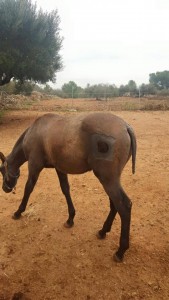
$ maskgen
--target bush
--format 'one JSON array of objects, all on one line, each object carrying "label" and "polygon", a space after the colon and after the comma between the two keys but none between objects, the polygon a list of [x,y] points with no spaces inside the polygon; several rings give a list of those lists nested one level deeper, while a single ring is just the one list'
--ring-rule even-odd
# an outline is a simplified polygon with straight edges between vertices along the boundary
[{"label": "bush", "polygon": [[15,82],[15,94],[20,94],[27,95],[27,96],[31,95],[31,94],[34,89],[34,84],[30,81],[26,81],[23,83],[19,82],[21,81],[16,81],[18,82]]},{"label": "bush", "polygon": [[15,94],[15,83],[16,82],[12,81],[11,82],[3,86],[0,86],[0,92],[7,92],[5,93],[12,95],[10,94]]},{"label": "bush", "polygon": [[55,95],[61,98],[68,98],[67,94],[63,91],[60,89],[56,89],[58,90],[55,90],[54,96]]},{"label": "bush", "polygon": [[169,89],[161,89],[163,90],[159,90],[157,93],[158,96],[169,96]]}]

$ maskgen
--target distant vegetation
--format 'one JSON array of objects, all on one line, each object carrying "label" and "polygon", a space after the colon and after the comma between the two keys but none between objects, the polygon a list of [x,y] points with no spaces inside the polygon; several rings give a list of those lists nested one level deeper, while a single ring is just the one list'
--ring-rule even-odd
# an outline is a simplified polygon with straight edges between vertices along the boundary
[{"label": "distant vegetation", "polygon": [[59,89],[52,88],[47,82],[55,82],[57,72],[62,69],[62,59],[60,52],[62,45],[62,39],[60,36],[60,20],[56,9],[50,13],[37,10],[36,4],[32,3],[31,0],[0,0],[0,92],[5,92],[9,94],[16,94],[31,95],[32,91],[38,91],[38,92],[56,96],[63,98],[94,98],[100,100],[116,97],[126,96],[135,97],[142,97],[148,95],[169,96],[169,71],[158,72],[149,74],[149,83],[138,86],[133,79],[126,84],[117,87],[115,83],[109,84],[98,83],[92,86],[89,82],[85,88],[80,87],[73,80],[66,83]]},{"label": "distant vegetation", "polygon": [[85,88],[78,86],[74,81],[70,81],[64,84],[61,89],[53,89],[50,85],[46,84],[45,87],[41,88],[37,85],[33,88],[36,90],[45,93],[58,96],[62,98],[86,98],[105,99],[109,98],[125,96],[134,97],[143,97],[148,95],[156,96],[154,95],[161,96],[169,96],[169,71],[165,71],[161,72],[153,73],[149,75],[149,83],[147,84],[143,83],[138,87],[134,80],[130,80],[127,84],[118,87],[114,84],[102,84],[102,83],[94,85],[87,84]]},{"label": "distant vegetation", "polygon": [[58,96],[65,98],[88,98],[105,99],[109,98],[125,96],[136,97],[142,97],[148,95],[156,95],[169,96],[169,71],[165,71],[161,72],[153,73],[149,75],[149,84],[142,83],[139,87],[134,80],[130,80],[127,84],[118,87],[114,84],[101,84],[93,85],[87,84],[86,88],[79,87],[75,82],[71,81],[63,85],[61,89],[56,90],[49,87],[51,93]]},{"label": "distant vegetation", "polygon": [[8,84],[2,87],[0,87],[0,91],[4,91],[10,94],[19,94],[30,95],[34,91],[49,95],[57,96],[61,98],[94,98],[100,100],[117,97],[123,97],[121,96],[132,97],[157,96],[169,96],[169,71],[165,71],[161,72],[153,73],[149,75],[149,84],[142,84],[138,87],[134,80],[130,80],[127,85],[122,85],[118,87],[114,84],[102,84],[92,85],[88,84],[85,88],[78,86],[74,81],[70,81],[64,84],[61,89],[54,89],[48,84],[41,86],[31,81],[26,81],[22,84],[18,81],[12,81]]}]

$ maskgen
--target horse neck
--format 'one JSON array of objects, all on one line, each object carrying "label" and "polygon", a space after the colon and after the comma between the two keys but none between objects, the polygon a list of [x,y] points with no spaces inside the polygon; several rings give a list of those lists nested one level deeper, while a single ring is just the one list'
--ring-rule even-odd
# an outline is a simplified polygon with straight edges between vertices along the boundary
[{"label": "horse neck", "polygon": [[8,155],[7,160],[8,165],[9,169],[11,169],[12,172],[17,172],[22,164],[27,160],[24,153],[23,148],[23,139],[27,130],[19,137],[19,138],[13,148],[10,154]]}]

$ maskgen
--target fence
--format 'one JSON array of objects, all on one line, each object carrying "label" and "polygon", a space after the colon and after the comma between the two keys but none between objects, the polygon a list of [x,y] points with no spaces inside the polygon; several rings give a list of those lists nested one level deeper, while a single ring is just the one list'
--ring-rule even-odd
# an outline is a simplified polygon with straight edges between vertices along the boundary
[{"label": "fence", "polygon": [[[68,98],[64,99],[53,96],[51,96],[47,106],[48,111],[109,111],[117,111],[126,110],[130,111],[141,110],[169,110],[169,99],[167,98],[160,99],[154,98],[137,98],[123,97],[105,98],[107,99],[101,98],[96,99],[90,98],[80,98],[82,99]],[[9,95],[4,92],[0,94],[0,110],[7,109],[24,109],[41,110],[45,110],[45,105],[43,105],[43,100],[38,98],[34,95],[31,97],[26,97],[22,95]],[[47,95],[42,99],[49,99]]]}]

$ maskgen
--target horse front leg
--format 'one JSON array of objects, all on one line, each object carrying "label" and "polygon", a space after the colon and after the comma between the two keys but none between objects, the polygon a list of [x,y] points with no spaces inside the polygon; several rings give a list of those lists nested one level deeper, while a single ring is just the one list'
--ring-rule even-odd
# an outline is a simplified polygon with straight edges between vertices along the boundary
[{"label": "horse front leg", "polygon": [[34,188],[39,176],[40,170],[36,170],[36,172],[29,172],[28,180],[27,181],[25,186],[24,195],[22,199],[21,203],[17,211],[13,214],[12,218],[15,219],[19,219],[21,216],[22,212],[24,212],[26,208],[30,195],[32,192]]},{"label": "horse front leg", "polygon": [[56,170],[59,180],[61,189],[66,199],[68,207],[68,212],[69,216],[67,221],[64,224],[65,227],[68,228],[72,227],[74,224],[75,210],[70,194],[70,188],[68,180],[67,174],[65,174],[57,170]]}]

